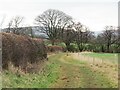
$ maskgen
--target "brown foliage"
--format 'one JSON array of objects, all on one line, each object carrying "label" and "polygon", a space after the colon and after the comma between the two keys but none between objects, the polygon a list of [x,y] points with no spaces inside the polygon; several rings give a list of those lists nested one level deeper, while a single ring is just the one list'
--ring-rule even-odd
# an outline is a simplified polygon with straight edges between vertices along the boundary
[{"label": "brown foliage", "polygon": [[8,69],[8,63],[10,62],[16,67],[26,68],[27,64],[28,63],[32,63],[30,64],[34,63],[38,62],[38,61],[43,59],[47,57],[46,49],[44,44],[42,40],[40,39],[32,39],[29,37],[22,36],[13,34],[5,33],[1,33],[2,35],[2,57],[3,69]]}]

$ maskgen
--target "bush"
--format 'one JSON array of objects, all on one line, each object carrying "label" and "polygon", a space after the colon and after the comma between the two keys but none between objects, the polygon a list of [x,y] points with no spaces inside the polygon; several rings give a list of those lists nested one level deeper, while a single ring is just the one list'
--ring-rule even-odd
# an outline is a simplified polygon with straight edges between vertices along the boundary
[{"label": "bush", "polygon": [[120,47],[116,44],[112,44],[110,47],[110,52],[113,53],[120,53]]},{"label": "bush", "polygon": [[56,45],[52,46],[47,46],[47,52],[63,52],[65,49],[64,48],[60,46],[54,46]]},{"label": "bush", "polygon": [[71,43],[69,47],[69,51],[74,52],[80,51],[79,50],[76,44],[72,43]]},{"label": "bush", "polygon": [[29,37],[22,36],[18,35],[5,33],[1,33],[2,35],[2,57],[3,69],[8,69],[8,64],[11,62],[15,67],[19,67],[24,68],[27,66],[27,63],[34,63],[38,62],[38,61],[43,59],[47,57],[46,49],[44,44],[42,40],[40,39],[32,39]]},{"label": "bush", "polygon": [[65,48],[66,48],[66,47],[65,43],[61,42],[62,43],[58,43],[57,45],[62,47]]},{"label": "bush", "polygon": [[83,49],[84,47],[84,51],[92,51],[95,47],[94,48],[92,44],[84,44],[83,47],[84,45]]}]

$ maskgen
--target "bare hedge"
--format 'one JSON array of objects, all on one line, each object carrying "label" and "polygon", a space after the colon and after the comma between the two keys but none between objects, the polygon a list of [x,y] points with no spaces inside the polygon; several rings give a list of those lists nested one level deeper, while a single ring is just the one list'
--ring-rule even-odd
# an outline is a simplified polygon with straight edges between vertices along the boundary
[{"label": "bare hedge", "polygon": [[17,35],[8,33],[1,33],[0,34],[2,34],[2,59],[3,69],[8,69],[8,65],[11,61],[12,63],[15,67],[19,67],[19,66],[23,68],[25,68],[28,62],[32,64],[33,63],[35,63],[48,57],[47,56],[46,48],[42,40],[40,39],[31,39],[30,37]]}]

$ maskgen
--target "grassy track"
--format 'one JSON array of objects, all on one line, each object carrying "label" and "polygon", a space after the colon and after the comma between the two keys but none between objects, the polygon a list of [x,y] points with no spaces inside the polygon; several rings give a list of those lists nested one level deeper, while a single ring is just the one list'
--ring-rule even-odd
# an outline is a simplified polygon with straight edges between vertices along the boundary
[{"label": "grassy track", "polygon": [[[111,69],[111,72],[107,72],[106,68],[97,66],[95,65],[88,64],[87,62],[83,60],[79,60],[79,57],[78,59],[73,57],[72,54],[69,54],[67,57],[66,53],[58,53],[60,54],[53,55],[49,57],[49,59],[41,73],[37,74],[31,74],[21,75],[20,77],[15,74],[13,74],[7,71],[3,73],[3,87],[13,87],[36,88],[112,88],[117,87],[117,78],[116,78],[113,76],[112,75],[118,75],[113,73],[117,73],[117,70],[111,68],[117,68],[115,67],[107,67]],[[111,73],[112,71],[112,74],[107,74],[107,73]],[[109,77],[113,78],[111,79],[109,79]],[[115,79],[114,81],[112,80]],[[110,75],[112,76],[108,76]]]},{"label": "grassy track", "polygon": [[102,88],[113,87],[117,87],[117,81],[114,83],[106,76],[107,75],[102,72],[92,69],[91,66],[84,61],[80,61],[76,60],[70,56],[67,56],[65,55],[59,60],[62,61],[62,64],[66,64],[62,66],[64,67],[61,67],[61,72],[64,72],[62,73],[61,74],[61,78],[58,79],[58,82],[52,87],[63,87],[67,88],[71,87],[84,88]]}]

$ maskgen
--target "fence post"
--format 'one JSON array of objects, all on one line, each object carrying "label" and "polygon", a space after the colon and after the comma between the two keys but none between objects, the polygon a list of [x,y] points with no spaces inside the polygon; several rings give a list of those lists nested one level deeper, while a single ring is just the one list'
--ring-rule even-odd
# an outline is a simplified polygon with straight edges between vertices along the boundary
[{"label": "fence post", "polygon": [[94,61],[94,56],[93,59],[93,66],[95,64]]},{"label": "fence post", "polygon": [[102,64],[104,64],[104,61],[102,57]]},{"label": "fence post", "polygon": [[103,59],[101,59],[101,64],[103,64]]}]

